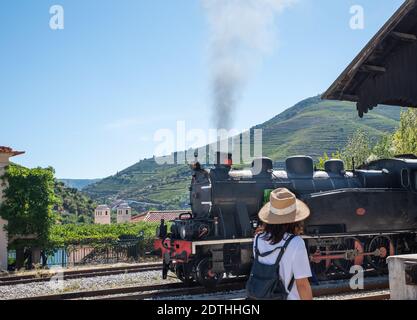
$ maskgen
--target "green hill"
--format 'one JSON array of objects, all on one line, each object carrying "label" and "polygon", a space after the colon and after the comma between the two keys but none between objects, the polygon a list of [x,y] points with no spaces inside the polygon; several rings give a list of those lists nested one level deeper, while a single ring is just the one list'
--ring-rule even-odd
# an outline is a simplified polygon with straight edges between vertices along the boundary
[{"label": "green hill", "polygon": [[101,180],[99,179],[58,179],[58,181],[63,183],[69,188],[74,188],[78,190],[81,190],[89,185],[90,185],[99,181]]},{"label": "green hill", "polygon": [[[273,159],[278,166],[287,156],[303,154],[316,158],[325,152],[330,153],[342,148],[346,143],[349,136],[360,128],[367,131],[376,139],[385,133],[393,131],[399,123],[400,113],[400,108],[384,106],[376,108],[362,119],[357,117],[354,104],[346,102],[323,101],[318,97],[314,97],[302,101],[268,121],[253,128],[263,129],[263,154]],[[132,200],[137,201],[131,205],[138,211],[153,209],[171,209],[186,208],[188,204],[188,185],[190,181],[190,170],[187,166],[157,165],[154,159],[145,159],[113,176],[104,179],[83,189],[92,198],[100,202],[110,202],[117,199]]]},{"label": "green hill", "polygon": [[322,156],[324,152],[331,153],[341,148],[346,144],[348,137],[360,128],[365,130],[377,140],[382,134],[393,131],[399,123],[400,115],[400,108],[385,106],[376,108],[362,119],[357,116],[355,105],[348,102],[322,101],[318,96],[304,100],[265,123],[254,127],[263,129],[263,153],[275,160],[284,160],[287,156],[303,154],[315,157]]}]

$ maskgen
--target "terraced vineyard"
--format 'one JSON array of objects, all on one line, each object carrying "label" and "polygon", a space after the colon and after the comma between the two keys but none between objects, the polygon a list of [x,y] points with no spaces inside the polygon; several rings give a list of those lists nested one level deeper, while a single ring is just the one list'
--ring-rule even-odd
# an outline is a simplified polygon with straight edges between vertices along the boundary
[{"label": "terraced vineyard", "polygon": [[[325,152],[329,153],[334,152],[341,148],[346,144],[348,137],[360,128],[369,132],[376,140],[383,134],[393,131],[398,124],[400,116],[399,108],[384,106],[376,108],[362,119],[358,118],[355,107],[352,103],[345,102],[323,101],[318,97],[313,97],[302,101],[266,122],[253,128],[263,129],[263,154],[271,158],[276,162],[281,162],[288,156],[300,154],[305,154],[316,158]],[[153,209],[179,209],[188,207],[188,186],[190,178],[190,171],[187,166],[157,165],[154,159],[146,159],[122,171],[118,174],[105,179],[84,189],[93,199],[102,202],[117,199],[127,199],[137,201],[133,206],[139,211]]]}]

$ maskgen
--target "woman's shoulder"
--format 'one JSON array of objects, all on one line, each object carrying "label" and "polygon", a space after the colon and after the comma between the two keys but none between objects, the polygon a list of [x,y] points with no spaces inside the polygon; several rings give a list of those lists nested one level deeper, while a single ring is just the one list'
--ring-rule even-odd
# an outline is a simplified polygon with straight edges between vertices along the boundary
[{"label": "woman's shoulder", "polygon": [[304,239],[300,236],[288,233],[286,233],[283,240],[286,241],[288,241],[292,236],[291,243],[290,241],[289,246],[297,246],[304,245],[305,247]]},{"label": "woman's shoulder", "polygon": [[264,232],[258,232],[255,236],[255,238],[258,238],[259,240],[267,238],[269,235],[268,233]]},{"label": "woman's shoulder", "polygon": [[288,238],[291,236],[293,236],[293,240],[292,238],[290,245],[295,248],[300,248],[305,247],[305,243],[303,238],[301,236],[297,235],[289,235]]}]

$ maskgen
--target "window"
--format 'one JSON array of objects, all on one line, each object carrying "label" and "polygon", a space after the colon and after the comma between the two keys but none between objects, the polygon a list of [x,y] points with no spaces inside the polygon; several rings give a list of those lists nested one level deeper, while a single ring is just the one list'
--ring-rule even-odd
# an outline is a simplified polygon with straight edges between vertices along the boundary
[{"label": "window", "polygon": [[129,211],[127,209],[126,211],[126,215],[127,215]]}]

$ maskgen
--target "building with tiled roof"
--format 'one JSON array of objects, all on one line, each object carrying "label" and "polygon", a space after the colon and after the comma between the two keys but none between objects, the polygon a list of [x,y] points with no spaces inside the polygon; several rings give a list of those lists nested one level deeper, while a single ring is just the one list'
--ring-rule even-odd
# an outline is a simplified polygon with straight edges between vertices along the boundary
[{"label": "building with tiled roof", "polygon": [[[7,225],[7,221],[0,217],[0,272],[3,270],[7,270],[8,264],[8,257],[7,253],[8,243],[9,239],[5,230],[5,226]],[[25,153],[20,151],[14,151],[11,147],[0,146],[0,177],[4,175],[6,168],[10,162],[9,158]],[[0,183],[0,205],[4,200],[4,196],[3,192],[5,187],[5,183]]]},{"label": "building with tiled roof", "polygon": [[172,210],[168,211],[149,211],[137,216],[133,217],[130,222],[137,223],[142,221],[147,222],[159,222],[163,219],[166,221],[171,221],[179,218],[180,215],[185,213],[189,213],[191,211],[187,210]]}]

